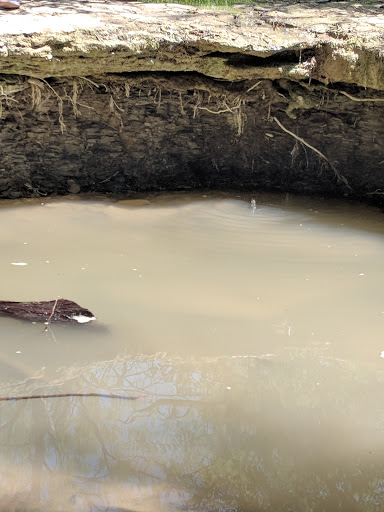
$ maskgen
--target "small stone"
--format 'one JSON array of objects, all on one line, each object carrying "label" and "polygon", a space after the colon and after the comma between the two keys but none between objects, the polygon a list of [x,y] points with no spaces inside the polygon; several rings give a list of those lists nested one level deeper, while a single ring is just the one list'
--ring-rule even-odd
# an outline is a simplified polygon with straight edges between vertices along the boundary
[{"label": "small stone", "polygon": [[68,188],[68,192],[71,194],[76,194],[80,192],[81,188],[80,186],[75,180],[71,179],[67,181]]}]

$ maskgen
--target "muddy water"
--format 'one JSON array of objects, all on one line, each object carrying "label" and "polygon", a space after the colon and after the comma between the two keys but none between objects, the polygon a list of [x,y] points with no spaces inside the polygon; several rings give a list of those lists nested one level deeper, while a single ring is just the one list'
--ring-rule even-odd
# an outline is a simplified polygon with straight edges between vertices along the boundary
[{"label": "muddy water", "polygon": [[152,198],[149,203],[80,201],[6,202],[0,210],[0,238],[1,298],[9,300],[50,300],[63,296],[91,309],[98,319],[94,325],[51,325],[49,329],[1,316],[0,395],[102,392],[144,397],[137,401],[126,402],[104,398],[64,398],[0,403],[0,510],[93,511],[263,511],[384,510],[384,437],[383,373],[384,281],[384,228],[382,212],[358,205],[278,196],[259,197],[255,207],[250,197],[175,197]]}]

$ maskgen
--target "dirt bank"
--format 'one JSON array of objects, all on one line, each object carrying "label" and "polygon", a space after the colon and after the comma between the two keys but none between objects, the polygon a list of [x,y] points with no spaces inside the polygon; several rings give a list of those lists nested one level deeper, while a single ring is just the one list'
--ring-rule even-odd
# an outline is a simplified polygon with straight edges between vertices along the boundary
[{"label": "dirt bank", "polygon": [[118,2],[42,1],[24,2],[19,12],[0,12],[0,198],[97,191],[124,194],[157,190],[194,188],[277,189],[288,191],[350,195],[380,202],[384,192],[384,42],[384,11],[377,4],[365,6],[340,2],[323,4],[275,4],[268,7],[246,7],[233,11],[204,10],[188,6]]}]

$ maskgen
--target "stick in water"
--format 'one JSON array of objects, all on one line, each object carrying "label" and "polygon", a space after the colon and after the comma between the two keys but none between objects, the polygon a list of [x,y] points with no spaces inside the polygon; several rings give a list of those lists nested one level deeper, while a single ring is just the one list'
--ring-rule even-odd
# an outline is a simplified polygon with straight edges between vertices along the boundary
[{"label": "stick in water", "polygon": [[44,332],[48,330],[48,327],[52,317],[55,311],[57,305],[58,299],[57,297],[55,301],[50,315],[48,319],[45,323],[45,327]]},{"label": "stick in water", "polygon": [[96,397],[116,399],[127,400],[137,400],[145,397],[145,395],[137,397],[126,396],[122,395],[113,394],[91,393],[71,393],[67,394],[57,394],[39,395],[35,395],[15,397],[0,397],[0,401],[12,401],[34,399],[56,398],[67,397]]}]

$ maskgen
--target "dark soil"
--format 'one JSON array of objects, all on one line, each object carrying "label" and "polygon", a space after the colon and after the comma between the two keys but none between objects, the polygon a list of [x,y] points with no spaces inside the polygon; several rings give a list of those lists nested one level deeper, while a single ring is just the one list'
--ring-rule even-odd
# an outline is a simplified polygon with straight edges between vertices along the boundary
[{"label": "dark soil", "polygon": [[0,197],[5,198],[98,192],[128,196],[153,191],[207,188],[252,190],[263,189],[349,196],[380,202],[384,194],[384,65],[383,58],[384,12],[375,5],[357,6],[343,3],[320,5],[272,5],[268,8],[247,7],[238,12],[210,11],[184,6],[114,2],[24,2],[18,14],[1,12],[0,74]]}]

